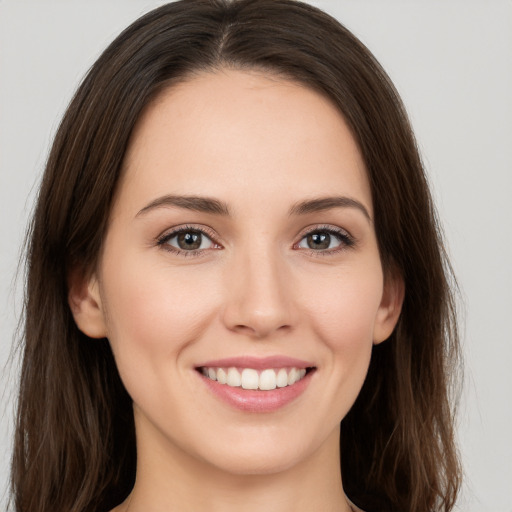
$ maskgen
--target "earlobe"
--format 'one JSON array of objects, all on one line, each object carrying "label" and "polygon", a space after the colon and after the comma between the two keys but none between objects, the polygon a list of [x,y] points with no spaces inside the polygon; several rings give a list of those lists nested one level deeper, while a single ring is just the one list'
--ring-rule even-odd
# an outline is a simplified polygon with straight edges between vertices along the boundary
[{"label": "earlobe", "polygon": [[103,338],[107,336],[107,332],[104,313],[99,288],[99,284],[95,274],[88,277],[84,275],[82,271],[75,269],[68,275],[68,302],[76,324],[83,333],[92,338]]},{"label": "earlobe", "polygon": [[405,285],[402,277],[398,274],[394,274],[385,278],[382,300],[378,310],[375,323],[373,336],[374,344],[378,344],[386,340],[392,333],[398,321],[401,312],[405,291]]}]

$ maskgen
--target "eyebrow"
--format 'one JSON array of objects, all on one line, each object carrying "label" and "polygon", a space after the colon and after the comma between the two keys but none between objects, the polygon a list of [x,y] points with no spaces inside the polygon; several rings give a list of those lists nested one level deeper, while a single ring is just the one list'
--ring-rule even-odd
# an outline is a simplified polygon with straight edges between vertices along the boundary
[{"label": "eyebrow", "polygon": [[[138,212],[136,218],[154,209],[165,207],[176,207],[193,211],[223,216],[230,216],[230,211],[228,205],[224,202],[217,199],[201,196],[175,195],[165,195],[152,201]],[[324,197],[305,200],[297,203],[292,206],[289,211],[289,215],[304,215],[329,210],[335,208],[355,208],[362,212],[367,219],[372,222],[369,212],[363,204],[355,199],[343,196],[335,196],[331,197]]]},{"label": "eyebrow", "polygon": [[229,216],[230,214],[227,204],[216,199],[206,197],[198,196],[165,195],[156,199],[151,202],[137,213],[136,217],[144,214],[154,209],[164,207],[175,207],[206,213],[224,216]]},{"label": "eyebrow", "polygon": [[350,197],[340,196],[334,196],[332,197],[325,197],[302,201],[292,206],[289,213],[291,215],[302,215],[329,210],[335,208],[355,208],[362,212],[369,222],[373,222],[366,207],[359,201]]}]

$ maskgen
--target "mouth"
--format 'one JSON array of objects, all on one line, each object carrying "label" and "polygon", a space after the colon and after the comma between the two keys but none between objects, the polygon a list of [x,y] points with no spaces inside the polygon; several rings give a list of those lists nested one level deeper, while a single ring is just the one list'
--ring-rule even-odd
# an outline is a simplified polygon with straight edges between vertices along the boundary
[{"label": "mouth", "polygon": [[262,369],[234,367],[235,366],[227,367],[203,366],[197,369],[203,376],[222,385],[247,390],[271,391],[280,388],[291,386],[303,379],[316,368],[311,366],[304,368],[298,367],[266,368]]},{"label": "mouth", "polygon": [[317,368],[313,363],[283,356],[273,356],[264,358],[245,357],[231,358],[205,362],[195,367],[197,373],[208,389],[214,396],[234,408],[244,412],[258,413],[273,412],[298,399],[307,389]]}]

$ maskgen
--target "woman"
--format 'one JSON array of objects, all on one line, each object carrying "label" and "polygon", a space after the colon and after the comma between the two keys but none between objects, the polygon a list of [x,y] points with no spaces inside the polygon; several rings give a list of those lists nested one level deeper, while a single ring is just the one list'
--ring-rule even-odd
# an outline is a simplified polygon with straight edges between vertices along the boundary
[{"label": "woman", "polygon": [[428,189],[409,123],[392,84],[368,50],[337,22],[312,6],[285,0],[247,0],[232,2],[195,0],[168,4],[142,17],[120,35],[92,67],[64,116],[49,158],[29,236],[25,345],[12,480],[16,511],[109,511],[231,509],[410,511],[452,510],[458,492],[460,473],[453,437],[453,421],[448,392],[458,348],[449,274]]}]

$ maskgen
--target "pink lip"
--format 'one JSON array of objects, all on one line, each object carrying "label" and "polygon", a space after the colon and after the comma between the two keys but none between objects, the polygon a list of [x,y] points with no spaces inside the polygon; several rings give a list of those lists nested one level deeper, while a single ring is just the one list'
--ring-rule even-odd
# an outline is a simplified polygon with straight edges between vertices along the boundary
[{"label": "pink lip", "polygon": [[247,412],[266,413],[275,411],[295,400],[305,391],[311,380],[312,376],[315,372],[310,372],[303,378],[292,385],[267,391],[253,390],[246,390],[240,387],[231,387],[225,384],[221,384],[198,373],[198,375],[213,393],[224,402],[233,407],[242,411]]},{"label": "pink lip", "polygon": [[241,368],[250,368],[260,370],[271,368],[289,368],[294,367],[299,369],[303,368],[314,367],[315,365],[311,362],[306,361],[286,356],[278,355],[277,356],[273,356],[261,358],[250,356],[234,357],[208,361],[196,366],[198,367],[196,368],[205,367],[215,368],[213,367],[222,368],[234,367]]},{"label": "pink lip", "polygon": [[[310,371],[303,378],[292,385],[267,391],[255,390],[246,390],[240,387],[232,387],[208,378],[197,371],[198,376],[215,396],[232,407],[245,412],[266,413],[276,411],[298,398],[307,388],[315,371]],[[218,368],[227,368],[231,367],[242,368],[252,368],[257,370],[293,367],[301,369],[315,367],[311,362],[283,356],[275,356],[260,358],[245,356],[208,361],[200,365],[196,369],[203,367]]]}]

